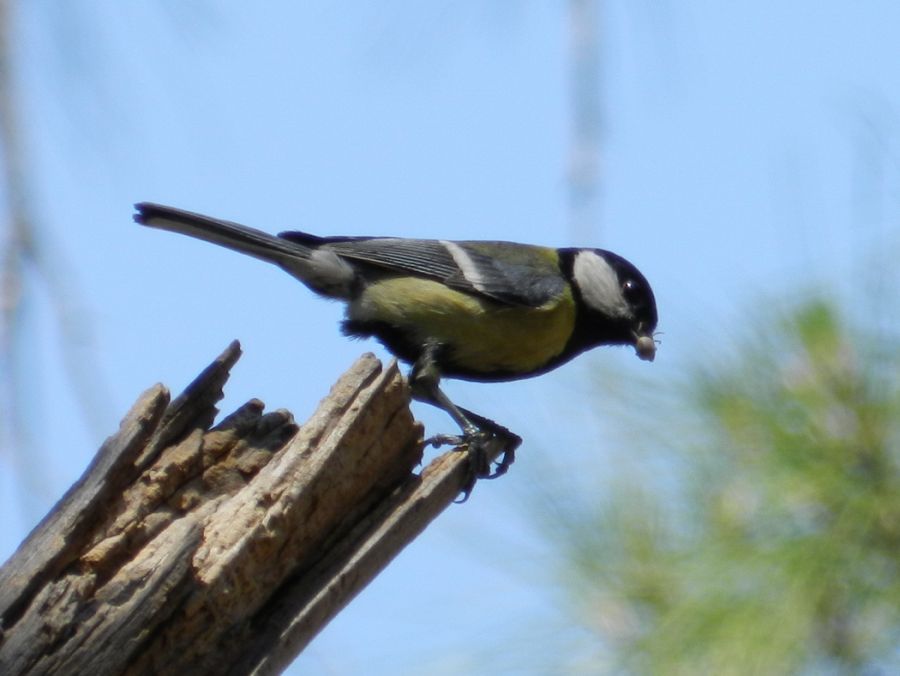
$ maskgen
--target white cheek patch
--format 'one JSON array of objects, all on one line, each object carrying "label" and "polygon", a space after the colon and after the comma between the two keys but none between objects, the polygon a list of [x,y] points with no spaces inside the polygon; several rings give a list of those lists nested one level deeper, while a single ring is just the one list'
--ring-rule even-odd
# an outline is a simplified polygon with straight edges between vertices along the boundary
[{"label": "white cheek patch", "polygon": [[615,271],[602,257],[591,251],[581,251],[576,255],[573,266],[573,278],[581,293],[584,303],[593,310],[599,311],[613,317],[626,317],[630,314],[627,301],[622,294],[618,277]]},{"label": "white cheek patch", "polygon": [[480,272],[478,267],[471,257],[462,247],[455,243],[450,241],[441,240],[441,243],[450,254],[466,280],[475,288],[480,291],[484,291],[484,279]]}]

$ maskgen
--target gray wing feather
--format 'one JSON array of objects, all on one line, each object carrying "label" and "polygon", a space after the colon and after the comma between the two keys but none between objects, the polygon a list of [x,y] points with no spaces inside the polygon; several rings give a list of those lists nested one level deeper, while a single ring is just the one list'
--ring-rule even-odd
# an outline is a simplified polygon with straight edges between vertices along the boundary
[{"label": "gray wing feather", "polygon": [[335,242],[326,241],[325,246],[344,257],[400,271],[407,272],[437,279],[444,281],[459,272],[459,268],[446,248],[438,240],[423,240],[396,238],[374,238],[362,240],[350,240]]},{"label": "gray wing feather", "polygon": [[[503,302],[514,305],[539,306],[557,298],[565,291],[566,283],[557,261],[549,259],[540,247],[506,242],[456,242],[458,246],[463,250],[474,267],[477,280],[473,280],[480,292]],[[465,271],[461,270],[459,274],[465,276]]]},{"label": "gray wing feather", "polygon": [[343,258],[398,272],[434,279],[460,291],[485,296],[502,303],[512,305],[538,306],[557,298],[564,292],[566,284],[556,264],[541,253],[538,247],[506,242],[456,242],[448,244],[457,248],[457,255],[466,263],[463,267],[444,242],[437,240],[423,240],[399,238],[322,238],[318,243],[321,248],[333,251]]}]

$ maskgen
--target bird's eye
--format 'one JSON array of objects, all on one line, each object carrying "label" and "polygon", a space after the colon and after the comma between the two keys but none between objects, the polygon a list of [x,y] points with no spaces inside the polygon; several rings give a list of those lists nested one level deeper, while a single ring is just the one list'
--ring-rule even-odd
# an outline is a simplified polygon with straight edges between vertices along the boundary
[{"label": "bird's eye", "polygon": [[627,279],[622,284],[622,293],[626,301],[634,308],[641,308],[645,303],[645,296],[642,285],[637,281],[633,279]]}]

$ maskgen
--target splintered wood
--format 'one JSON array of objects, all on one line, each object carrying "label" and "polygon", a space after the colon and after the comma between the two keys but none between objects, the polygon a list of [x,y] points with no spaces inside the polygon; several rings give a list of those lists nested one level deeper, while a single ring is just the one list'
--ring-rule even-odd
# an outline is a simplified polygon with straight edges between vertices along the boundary
[{"label": "splintered wood", "polygon": [[409,392],[394,363],[385,368],[371,355],[363,355],[335,385],[308,422],[299,428],[286,410],[265,413],[262,401],[252,400],[212,427],[225,380],[241,352],[236,341],[173,402],[163,386],[152,387],[140,398],[82,476],[0,570],[0,674],[239,674],[280,672],[314,635],[457,495],[467,478],[467,454],[450,451],[419,475],[414,472],[422,456],[422,429],[409,412]]}]

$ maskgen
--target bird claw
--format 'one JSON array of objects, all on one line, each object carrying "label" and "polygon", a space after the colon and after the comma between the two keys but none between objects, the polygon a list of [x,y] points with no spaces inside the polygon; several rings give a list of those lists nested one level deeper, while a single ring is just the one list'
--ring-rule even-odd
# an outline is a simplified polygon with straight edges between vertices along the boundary
[{"label": "bird claw", "polygon": [[[426,443],[436,448],[447,445],[455,446],[458,451],[467,451],[469,458],[469,470],[468,477],[461,489],[462,497],[455,502],[462,503],[468,499],[478,479],[494,479],[504,475],[515,460],[515,451],[521,443],[522,439],[502,426],[483,418],[478,421],[482,426],[468,431],[462,435],[439,434],[427,439]],[[499,459],[492,461],[493,456]]]}]

